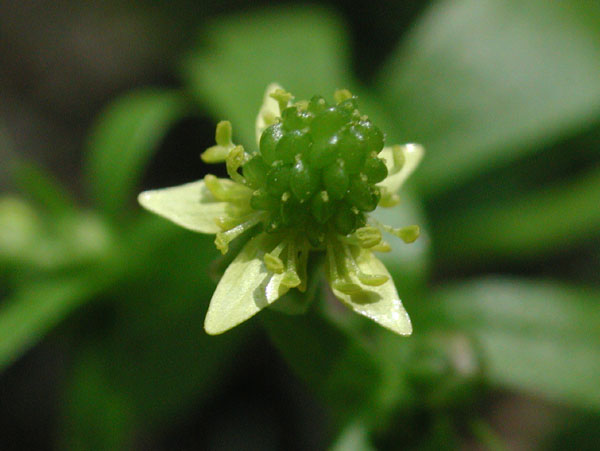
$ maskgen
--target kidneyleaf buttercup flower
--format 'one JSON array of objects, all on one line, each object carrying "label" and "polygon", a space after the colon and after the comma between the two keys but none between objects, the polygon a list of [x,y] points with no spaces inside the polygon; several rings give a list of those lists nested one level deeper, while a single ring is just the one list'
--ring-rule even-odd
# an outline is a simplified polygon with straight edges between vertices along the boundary
[{"label": "kidneyleaf buttercup flower", "polygon": [[209,174],[202,180],[180,186],[140,193],[139,200],[142,206],[190,230],[216,235],[215,244],[222,253],[227,253],[231,242],[245,233],[252,236],[225,271],[213,295],[204,325],[208,334],[222,333],[248,319],[293,289],[303,292],[307,289],[307,266],[310,253],[325,253],[325,273],[334,295],[351,309],[402,335],[410,335],[412,326],[388,271],[374,253],[390,251],[391,247],[383,238],[384,233],[395,235],[409,244],[419,236],[418,226],[395,228],[378,222],[368,214],[378,207],[391,207],[399,201],[397,191],[422,159],[423,147],[413,144],[384,147],[384,135],[368,118],[359,112],[356,98],[346,90],[336,91],[333,105],[318,95],[307,101],[292,102],[293,97],[276,84],[268,87],[256,121],[257,147],[251,151],[233,143],[231,123],[224,121],[219,123],[216,132],[216,145],[202,153],[202,160],[211,163],[225,163],[230,179],[221,179]]}]

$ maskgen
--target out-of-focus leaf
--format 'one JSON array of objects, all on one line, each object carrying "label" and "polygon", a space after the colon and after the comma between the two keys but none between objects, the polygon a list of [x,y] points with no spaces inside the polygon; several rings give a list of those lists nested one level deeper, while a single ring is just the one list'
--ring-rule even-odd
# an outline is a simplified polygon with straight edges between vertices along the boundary
[{"label": "out-of-focus leaf", "polygon": [[332,96],[335,89],[349,86],[350,77],[346,70],[346,39],[337,20],[325,11],[313,8],[307,9],[296,7],[293,11],[273,8],[261,13],[234,17],[218,23],[209,30],[206,48],[188,56],[184,65],[184,74],[187,83],[198,98],[216,117],[229,120],[233,124],[234,138],[249,146],[255,146],[255,118],[259,110],[265,89],[271,82],[277,82],[300,99],[307,99],[316,94]]},{"label": "out-of-focus leaf", "polygon": [[381,369],[377,360],[358,339],[345,332],[328,320],[318,315],[313,309],[304,315],[288,316],[266,309],[260,316],[273,342],[296,374],[306,382],[325,401],[337,420],[343,424],[353,418],[359,417],[371,409],[382,378]]},{"label": "out-of-focus leaf", "polygon": [[600,390],[598,384],[598,375],[600,371],[600,311],[598,307],[600,292],[591,289],[573,288],[549,282],[531,282],[514,279],[484,279],[440,290],[436,293],[434,302],[428,302],[413,318],[416,327],[427,329],[455,329],[474,336],[482,347],[484,363],[487,367],[489,380],[492,384],[542,396],[568,405],[595,408],[600,407]]},{"label": "out-of-focus leaf", "polygon": [[376,449],[370,441],[369,431],[365,424],[359,421],[351,423],[345,427],[330,449],[330,451],[375,451]]},{"label": "out-of-focus leaf", "polygon": [[103,261],[115,250],[113,233],[104,220],[92,212],[65,211],[57,216],[47,214],[34,208],[31,204],[17,197],[0,198],[0,261],[3,270],[17,268],[38,271],[54,271]]},{"label": "out-of-focus leaf", "polygon": [[449,214],[436,230],[436,249],[443,259],[454,261],[473,261],[490,256],[513,259],[555,249],[557,245],[567,245],[600,231],[600,170],[596,169],[573,181],[565,184],[555,185],[541,191],[522,195],[517,198],[454,215]]},{"label": "out-of-focus leaf", "polygon": [[432,195],[450,185],[461,183],[477,172],[517,158],[567,134],[575,132],[598,117],[600,107],[600,3],[581,0],[551,2],[536,0],[509,2],[498,0],[460,0],[439,2],[432,6],[384,68],[377,84],[382,90],[381,97],[397,115],[399,137],[426,145],[427,156],[415,177],[422,192]]},{"label": "out-of-focus leaf", "polygon": [[62,416],[60,443],[60,449],[86,449],[109,450],[132,449],[134,440],[134,428],[136,424],[132,403],[126,394],[120,393],[108,384],[104,376],[106,366],[110,364],[110,359],[104,360],[101,354],[89,352],[86,356],[87,360],[81,362],[77,367],[68,384],[69,390],[64,396],[66,408]]},{"label": "out-of-focus leaf", "polygon": [[190,111],[188,102],[179,91],[141,90],[128,95],[111,104],[99,118],[91,134],[87,149],[88,153],[86,175],[93,196],[102,210],[107,213],[114,215],[121,213],[133,197],[133,192],[146,164],[171,125]]},{"label": "out-of-focus leaf", "polygon": [[0,304],[0,370],[9,364],[36,342],[55,326],[67,315],[80,305],[91,298],[105,286],[108,278],[99,276],[95,274],[78,274],[50,280],[32,283],[20,289],[7,299],[2,300]]},{"label": "out-of-focus leaf", "polygon": [[38,204],[41,209],[55,216],[62,215],[73,212],[75,207],[75,202],[70,195],[51,174],[32,163],[26,162],[21,162],[16,164],[13,170],[13,177],[17,186],[22,192],[27,194],[31,199]]},{"label": "out-of-focus leaf", "polygon": [[[227,380],[228,369],[236,357],[238,347],[252,329],[248,327],[238,328],[222,336],[210,337],[204,331],[202,325],[208,302],[215,285],[209,278],[209,262],[218,254],[209,237],[191,233],[157,218],[140,218],[140,222],[132,229],[129,254],[134,266],[133,272],[105,296],[105,301],[113,301],[115,316],[110,329],[96,340],[85,344],[76,357],[65,395],[66,399],[64,432],[66,442],[101,443],[101,448],[114,449],[114,433],[120,436],[118,449],[126,448],[134,433],[160,434],[177,415],[214,394],[217,385]],[[111,403],[108,407],[104,401],[92,405],[87,399],[87,392],[90,397],[106,396]],[[106,409],[115,407],[124,411],[114,418],[107,415]]]}]

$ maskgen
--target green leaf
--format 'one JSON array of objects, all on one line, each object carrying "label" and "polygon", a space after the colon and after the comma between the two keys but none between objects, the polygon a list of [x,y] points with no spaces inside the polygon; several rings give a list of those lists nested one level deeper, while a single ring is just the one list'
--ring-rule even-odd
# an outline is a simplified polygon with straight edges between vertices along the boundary
[{"label": "green leaf", "polygon": [[113,232],[102,218],[91,212],[78,213],[74,210],[64,214],[45,216],[31,205],[20,198],[6,197],[0,199],[0,260],[5,268],[15,268],[48,272],[103,261],[115,250]]},{"label": "green leaf", "polygon": [[75,202],[71,195],[60,184],[53,175],[34,164],[30,162],[18,162],[13,169],[12,173],[16,185],[22,193],[26,193],[29,197],[39,205],[43,211],[46,211],[56,216],[73,213],[75,206]]},{"label": "green leaf", "polygon": [[264,91],[269,84],[276,82],[296,96],[297,100],[310,98],[316,94],[332,96],[335,89],[349,85],[350,77],[346,71],[347,63],[346,38],[338,21],[325,11],[314,8],[295,7],[293,11],[274,8],[260,12],[260,21],[255,13],[232,17],[218,23],[208,30],[207,47],[188,56],[184,64],[184,76],[187,84],[198,98],[217,118],[230,120],[240,141],[249,146],[255,146],[255,119],[260,107]]},{"label": "green leaf", "polygon": [[362,343],[354,336],[347,333],[312,309],[304,315],[285,315],[268,310],[261,313],[261,318],[271,339],[296,374],[306,382],[327,404],[340,424],[345,424],[351,419],[359,418],[372,409],[377,390],[382,378],[380,364]]},{"label": "green leaf", "polygon": [[412,331],[412,326],[408,315],[402,304],[391,276],[384,265],[371,251],[362,249],[356,261],[360,270],[366,274],[383,275],[389,277],[385,283],[379,286],[367,286],[357,279],[352,281],[360,286],[361,290],[352,294],[345,293],[337,289],[334,283],[330,280],[332,290],[336,297],[354,311],[401,335],[410,335]]},{"label": "green leaf", "polygon": [[369,435],[369,431],[365,424],[359,421],[351,423],[345,427],[330,449],[330,451],[375,451],[376,449],[371,442]]},{"label": "green leaf", "polygon": [[277,274],[269,271],[266,267],[263,259],[265,253],[273,249],[277,243],[273,242],[273,237],[263,233],[250,240],[228,267],[220,281],[213,295],[206,317],[204,326],[207,333],[212,334],[220,334],[234,327],[252,317],[261,310],[274,302],[291,288],[282,283],[286,273]]},{"label": "green leaf", "polygon": [[94,274],[79,274],[51,280],[36,282],[19,289],[7,299],[4,299],[0,305],[0,370],[11,363],[40,339],[66,316],[80,305],[90,299],[104,287],[108,279]]},{"label": "green leaf", "polygon": [[517,259],[541,253],[555,250],[558,242],[562,245],[574,243],[592,235],[596,235],[600,229],[600,170],[595,169],[573,181],[522,195],[517,198],[456,214],[449,213],[435,230],[438,248],[441,258],[453,261],[475,261],[491,256],[506,259]]},{"label": "green leaf", "polygon": [[87,146],[88,158],[85,176],[90,184],[91,193],[103,211],[112,215],[122,214],[128,206],[128,201],[134,197],[133,193],[144,168],[172,124],[189,112],[188,102],[178,91],[140,90],[117,100],[107,108],[97,121],[92,132]]},{"label": "green leaf", "polygon": [[198,407],[207,400],[213,400],[220,385],[229,382],[230,368],[239,356],[238,346],[251,340],[249,327],[240,328],[218,337],[208,336],[201,326],[214,285],[208,275],[208,265],[218,255],[209,237],[193,234],[152,216],[142,217],[126,238],[128,270],[132,264],[136,267],[102,298],[113,314],[110,326],[98,331],[74,349],[72,372],[66,377],[63,433],[65,443],[92,443],[95,449],[129,449],[135,437],[160,434],[179,418],[182,413]]},{"label": "green leaf", "polygon": [[148,210],[170,220],[176,224],[193,231],[209,234],[215,234],[221,231],[215,220],[221,216],[225,215],[228,203],[217,201],[205,185],[204,179],[179,186],[142,192],[138,198],[140,204]]},{"label": "green leaf", "polygon": [[447,0],[433,5],[394,54],[382,72],[376,85],[381,87],[381,98],[398,117],[398,135],[424,145],[427,150],[427,157],[415,178],[424,194],[434,195],[448,186],[463,182],[478,172],[518,158],[566,135],[572,134],[599,117],[600,108],[600,4],[583,0],[552,2],[541,0],[527,0],[520,2],[507,2],[500,0]]},{"label": "green leaf", "polygon": [[600,339],[600,292],[589,289],[569,287],[555,283],[545,282],[531,282],[515,279],[483,279],[439,290],[435,296],[435,302],[430,302],[412,316],[417,327],[436,329],[456,329],[474,336],[482,346],[484,363],[487,367],[489,380],[495,385],[545,397],[568,405],[598,409],[600,405],[600,392],[598,388],[598,375],[600,371],[600,353],[598,346]]}]

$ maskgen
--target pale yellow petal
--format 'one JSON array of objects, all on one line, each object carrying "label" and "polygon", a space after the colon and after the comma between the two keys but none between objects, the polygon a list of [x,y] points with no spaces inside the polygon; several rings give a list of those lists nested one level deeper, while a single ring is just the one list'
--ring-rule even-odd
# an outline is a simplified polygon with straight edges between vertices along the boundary
[{"label": "pale yellow petal", "polygon": [[260,234],[249,241],[226,270],[217,287],[212,297],[204,325],[206,332],[212,335],[220,334],[234,327],[252,317],[261,310],[274,302],[287,292],[290,288],[281,283],[286,273],[276,274],[268,270],[264,263],[263,258],[265,254],[274,244],[271,236],[264,234]]},{"label": "pale yellow petal", "polygon": [[139,203],[146,209],[190,230],[208,234],[213,234],[221,231],[215,220],[225,215],[229,203],[217,201],[205,185],[204,180],[194,182],[172,187],[142,192],[138,197]]},{"label": "pale yellow petal", "polygon": [[380,286],[370,286],[363,283],[357,278],[353,277],[352,282],[357,285],[357,291],[351,294],[344,293],[334,288],[332,283],[332,290],[336,297],[354,311],[401,335],[410,335],[412,331],[411,321],[400,299],[391,276],[381,261],[375,257],[371,251],[362,249],[356,261],[361,271],[368,274],[387,276],[388,280]]},{"label": "pale yellow petal", "polygon": [[266,128],[273,123],[274,118],[279,117],[281,113],[277,100],[271,97],[271,94],[278,89],[283,89],[278,83],[271,83],[267,88],[264,95],[262,104],[255,122],[255,126],[257,145],[259,144],[260,137]]},{"label": "pale yellow petal", "polygon": [[386,147],[380,152],[379,157],[384,159],[389,173],[388,177],[378,185],[385,188],[391,193],[395,193],[399,190],[410,175],[415,171],[424,155],[424,148],[420,144],[409,144]]}]

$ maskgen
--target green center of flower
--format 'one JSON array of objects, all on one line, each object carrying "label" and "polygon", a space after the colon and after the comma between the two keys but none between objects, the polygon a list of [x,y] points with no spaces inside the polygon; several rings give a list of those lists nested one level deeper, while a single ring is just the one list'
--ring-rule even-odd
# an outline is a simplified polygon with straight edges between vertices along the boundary
[{"label": "green center of flower", "polygon": [[321,96],[315,96],[308,102],[301,102],[283,109],[280,120],[266,128],[260,138],[260,150],[242,165],[242,173],[248,185],[253,191],[250,204],[252,209],[267,212],[266,232],[274,232],[290,228],[305,229],[313,246],[322,243],[326,233],[332,229],[345,236],[366,225],[365,212],[374,211],[381,197],[381,191],[375,184],[385,179],[388,173],[385,163],[377,154],[383,149],[384,139],[382,132],[358,111],[355,97],[346,96],[342,94],[337,104],[331,106]]}]

